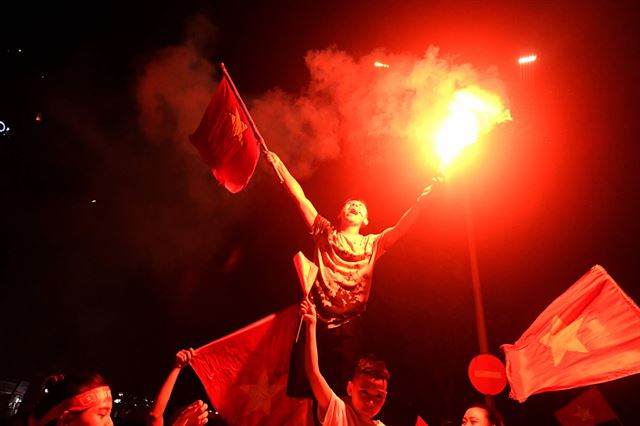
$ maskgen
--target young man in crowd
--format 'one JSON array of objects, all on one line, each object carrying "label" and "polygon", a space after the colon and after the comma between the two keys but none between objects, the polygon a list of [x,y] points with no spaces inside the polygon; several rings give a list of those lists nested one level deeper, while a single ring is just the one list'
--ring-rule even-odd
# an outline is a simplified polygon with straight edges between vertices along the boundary
[{"label": "young man in crowd", "polygon": [[318,357],[316,337],[317,316],[315,306],[306,298],[301,305],[301,312],[306,325],[307,336],[305,343],[305,369],[314,395],[318,404],[317,419],[323,426],[353,426],[368,425],[385,426],[380,420],[373,420],[384,404],[387,394],[387,387],[390,375],[382,361],[366,357],[359,359],[356,368],[346,386],[347,396],[344,400],[339,398],[329,385],[320,371]]}]

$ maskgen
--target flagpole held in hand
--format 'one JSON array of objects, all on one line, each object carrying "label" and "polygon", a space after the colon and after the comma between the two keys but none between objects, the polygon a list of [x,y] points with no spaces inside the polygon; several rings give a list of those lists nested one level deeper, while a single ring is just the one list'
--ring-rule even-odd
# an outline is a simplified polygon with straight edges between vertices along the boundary
[{"label": "flagpole held in hand", "polygon": [[[299,279],[303,296],[303,300],[308,300],[309,296],[309,293],[318,273],[318,266],[305,257],[302,252],[297,252],[293,259]],[[303,315],[299,314],[300,318],[295,339],[295,343],[298,342],[303,320]]]},{"label": "flagpole held in hand", "polygon": [[298,326],[295,341],[295,343],[298,343],[299,337],[301,330],[303,322],[303,316],[301,315],[299,315],[300,317]]},{"label": "flagpole held in hand", "polygon": [[[264,139],[260,133],[251,116],[239,93],[228,72],[223,62],[220,65],[224,78],[226,78],[235,95],[243,110],[250,124],[255,135],[256,135],[264,153],[269,151]],[[283,181],[283,177],[273,163],[272,165],[281,184]]]}]

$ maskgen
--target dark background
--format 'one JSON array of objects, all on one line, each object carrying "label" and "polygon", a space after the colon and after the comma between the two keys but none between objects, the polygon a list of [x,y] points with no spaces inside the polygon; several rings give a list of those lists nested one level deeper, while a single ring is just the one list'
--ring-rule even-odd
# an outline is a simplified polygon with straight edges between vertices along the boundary
[{"label": "dark background", "polygon": [[[601,264],[636,303],[640,297],[635,261],[640,234],[636,217],[639,199],[638,14],[633,2],[403,2],[185,1],[176,2],[12,3],[3,6],[0,45],[0,119],[11,126],[0,138],[2,212],[0,325],[1,332],[0,378],[34,381],[51,372],[80,366],[102,372],[117,389],[153,397],[179,348],[202,345],[297,301],[296,275],[290,260],[297,251],[311,246],[299,214],[262,160],[248,189],[234,196],[218,186],[186,140],[149,140],[149,130],[140,125],[141,108],[135,97],[147,63],[166,47],[180,44],[194,32],[198,51],[213,64],[224,60],[247,101],[275,87],[295,93],[308,83],[305,52],[335,46],[357,57],[376,48],[421,55],[429,45],[439,46],[442,53],[481,68],[496,66],[506,87],[514,120],[493,130],[491,150],[486,150],[432,202],[407,236],[378,263],[368,312],[369,346],[388,361],[393,378],[382,417],[387,424],[413,424],[418,413],[432,425],[451,418],[457,424],[467,403],[481,398],[466,378],[468,363],[478,352],[469,266],[465,194],[474,226],[491,352],[501,358],[500,344],[514,342],[548,304],[595,264]],[[342,157],[320,163],[315,172],[300,181],[320,212],[332,217],[347,196],[356,191],[368,202],[374,233],[394,223],[428,179],[431,171],[418,168],[409,153],[400,150],[392,160],[356,169]],[[508,398],[508,389],[496,398],[510,425],[554,424],[553,414],[583,389],[535,395],[522,405]],[[640,384],[637,375],[598,386],[625,424],[632,424]],[[205,395],[191,372],[182,374],[175,396],[175,404]],[[539,61],[524,76],[515,59],[533,50]],[[213,68],[210,81],[203,83],[208,94],[215,88]],[[288,141],[267,141],[276,152]],[[171,113],[161,125],[172,126]]]}]

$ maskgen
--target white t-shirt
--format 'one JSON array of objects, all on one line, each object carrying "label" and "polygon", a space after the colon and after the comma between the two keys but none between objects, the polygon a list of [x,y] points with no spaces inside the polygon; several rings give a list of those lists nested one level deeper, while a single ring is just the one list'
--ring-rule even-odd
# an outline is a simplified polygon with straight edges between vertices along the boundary
[{"label": "white t-shirt", "polygon": [[378,258],[384,254],[382,241],[386,233],[365,235],[355,234],[349,234],[337,231],[329,221],[318,214],[311,229],[316,243],[315,248],[314,261],[320,270],[311,291],[311,297],[317,309],[318,319],[326,324],[328,328],[337,327],[347,322],[365,311],[372,283],[373,268]]},{"label": "white t-shirt", "polygon": [[346,403],[333,392],[332,391],[331,399],[323,420],[318,412],[318,418],[323,426],[385,426],[381,421],[377,420],[362,419],[350,405]]}]

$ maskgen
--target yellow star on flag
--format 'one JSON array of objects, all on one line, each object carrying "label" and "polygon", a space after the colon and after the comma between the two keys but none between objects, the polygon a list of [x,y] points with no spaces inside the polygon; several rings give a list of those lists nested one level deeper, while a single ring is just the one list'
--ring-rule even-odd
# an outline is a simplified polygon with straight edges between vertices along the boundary
[{"label": "yellow star on flag", "polygon": [[242,144],[243,143],[242,134],[247,130],[248,126],[244,122],[241,117],[237,108],[235,108],[233,113],[228,113],[231,121],[231,136],[236,139]]},{"label": "yellow star on flag", "polygon": [[540,343],[550,348],[552,352],[554,366],[558,366],[564,357],[567,351],[587,353],[588,349],[583,344],[576,335],[584,320],[584,316],[575,320],[566,326],[563,321],[558,316],[554,316],[553,322],[551,330],[560,330],[553,333],[550,331],[540,339]]},{"label": "yellow star on flag", "polygon": [[574,416],[578,418],[582,422],[584,422],[595,419],[588,408],[585,408],[581,406],[578,406],[574,412]]},{"label": "yellow star on flag", "polygon": [[249,400],[246,407],[246,415],[248,416],[259,410],[263,412],[265,416],[269,416],[271,413],[271,401],[273,396],[284,390],[285,385],[282,383],[270,384],[268,375],[264,370],[260,376],[257,383],[249,385],[243,385],[238,387],[249,396]]}]

